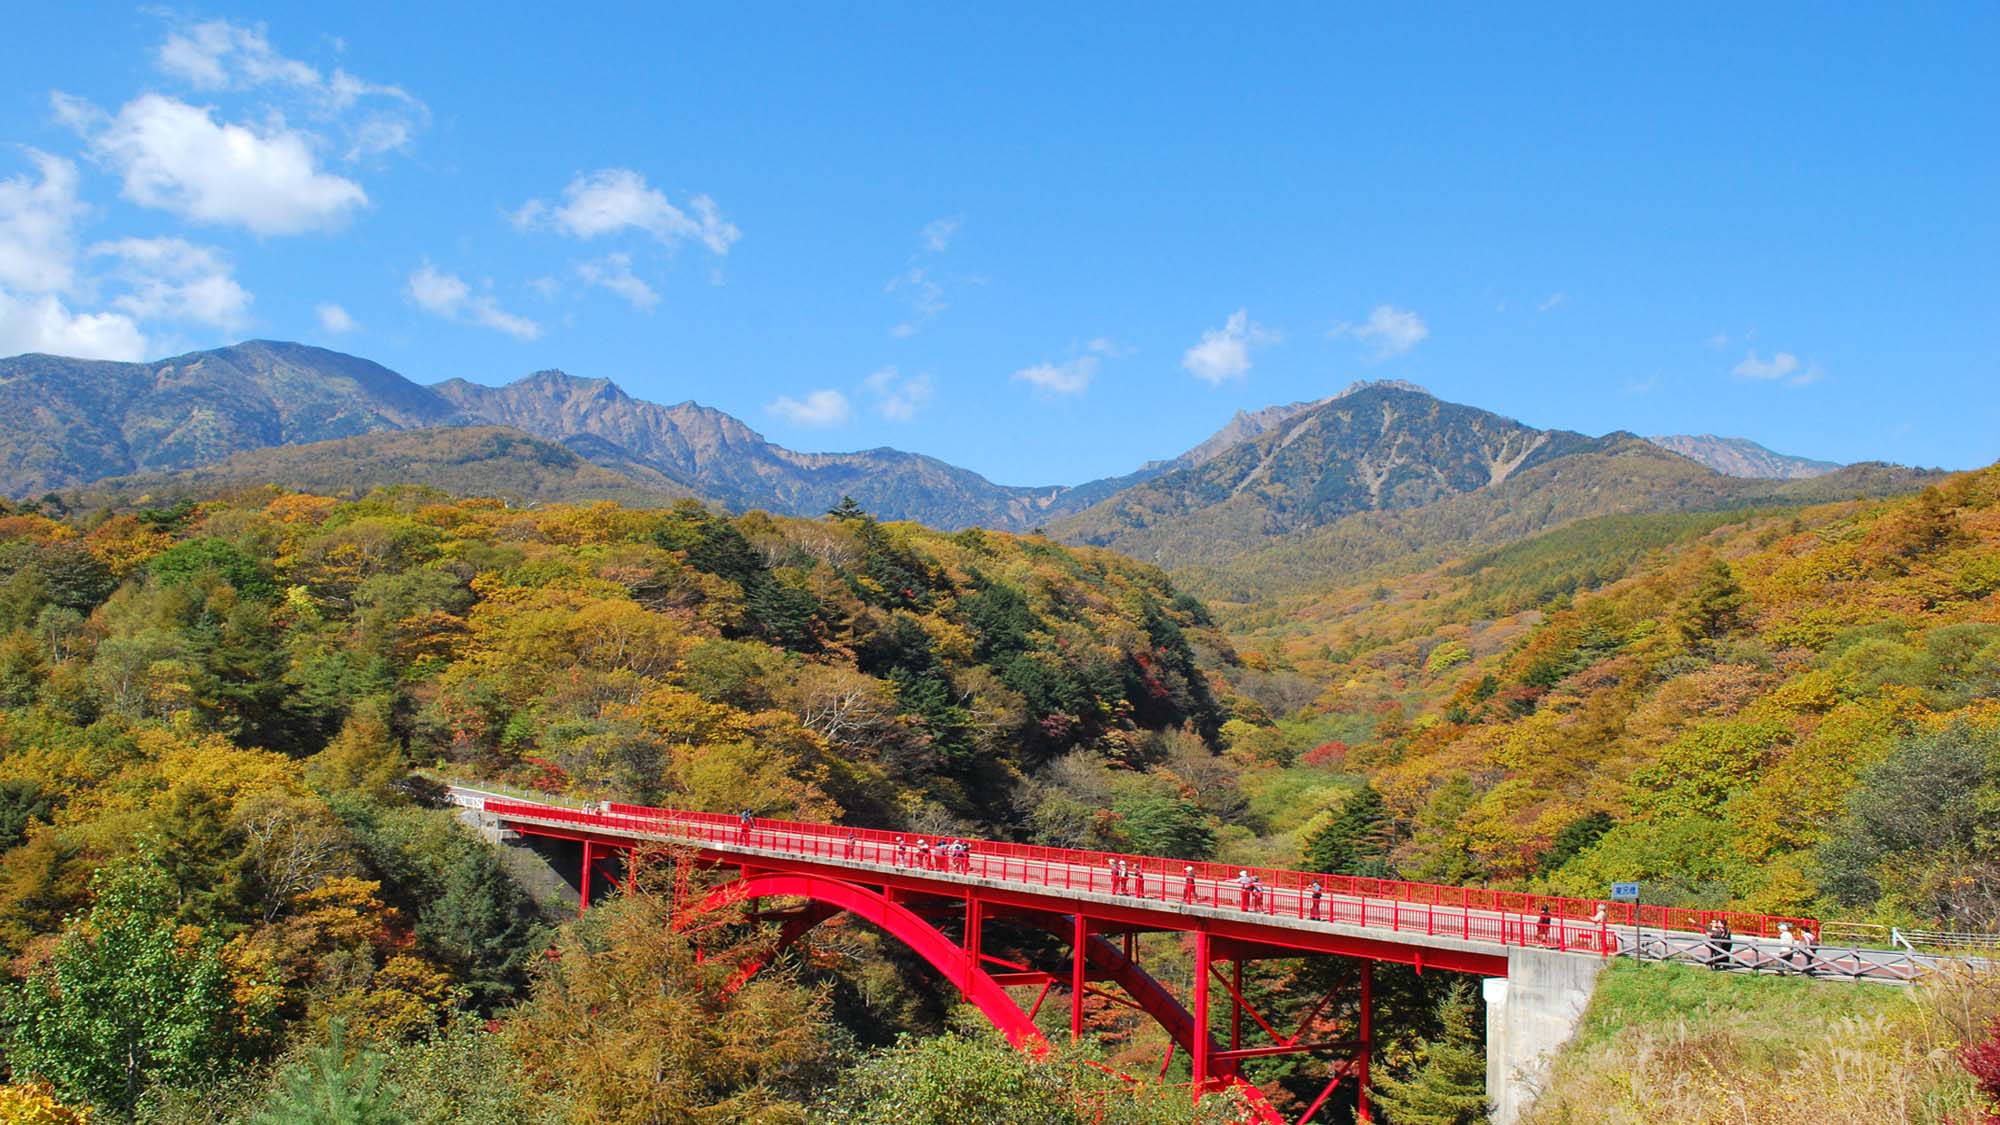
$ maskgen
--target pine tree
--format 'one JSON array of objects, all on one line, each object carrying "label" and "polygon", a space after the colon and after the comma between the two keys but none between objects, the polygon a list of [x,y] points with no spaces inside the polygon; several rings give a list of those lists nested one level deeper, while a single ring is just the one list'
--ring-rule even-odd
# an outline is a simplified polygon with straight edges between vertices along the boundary
[{"label": "pine tree", "polygon": [[1378,874],[1389,849],[1390,818],[1381,794],[1371,785],[1365,784],[1337,810],[1331,821],[1306,840],[1303,851],[1303,862],[1309,870],[1335,874]]},{"label": "pine tree", "polygon": [[422,910],[416,929],[417,936],[439,959],[455,968],[482,1008],[488,1009],[517,992],[526,983],[526,970],[533,953],[543,942],[544,934],[532,915],[532,903],[500,866],[489,848],[470,847],[446,875],[444,892]]},{"label": "pine tree", "polygon": [[330,1025],[328,1042],[313,1051],[308,1058],[285,1073],[282,1083],[250,1125],[401,1125],[408,1120],[396,1106],[397,1090],[383,1081],[384,1056],[365,1049],[348,1054],[344,1025],[338,1019]]},{"label": "pine tree", "polygon": [[1695,590],[1677,606],[1674,623],[1683,638],[1689,645],[1701,645],[1720,638],[1742,627],[1745,622],[1748,599],[1727,563],[1720,559],[1711,559],[1699,573]]},{"label": "pine tree", "polygon": [[305,763],[306,779],[322,793],[360,793],[378,801],[392,798],[394,787],[407,771],[386,719],[390,701],[381,698],[362,700],[353,708],[334,740]]},{"label": "pine tree", "polygon": [[1438,1038],[1423,1041],[1418,1051],[1422,1062],[1408,1078],[1381,1076],[1374,1081],[1371,1097],[1396,1125],[1470,1125],[1487,1120],[1488,1106],[1485,1088],[1485,1066],[1480,1043],[1472,1028],[1472,1004],[1470,986],[1462,983],[1453,986],[1440,1001],[1437,1012],[1442,1029]]}]

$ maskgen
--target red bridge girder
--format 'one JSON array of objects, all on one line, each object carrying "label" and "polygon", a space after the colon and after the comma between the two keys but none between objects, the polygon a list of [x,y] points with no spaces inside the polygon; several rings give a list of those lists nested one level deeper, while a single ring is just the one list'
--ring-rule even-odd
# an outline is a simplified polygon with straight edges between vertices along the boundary
[{"label": "red bridge girder", "polygon": [[[982,921],[977,900],[966,901],[968,927],[962,947],[909,907],[894,901],[889,890],[879,891],[853,882],[804,873],[757,871],[715,889],[687,910],[690,918],[740,903],[772,898],[806,898],[808,906],[785,920],[771,953],[745,964],[730,983],[737,987],[767,964],[770,956],[798,941],[815,925],[840,913],[853,914],[902,942],[955,987],[1015,1047],[1039,1054],[1045,1047],[1044,1037],[1002,984],[986,970],[979,949]],[[1218,1050],[1209,1035],[1201,1048],[1194,1046],[1196,1019],[1161,985],[1102,935],[1089,935],[1083,945],[1085,961],[1125,989],[1139,1009],[1160,1023],[1176,1044],[1199,1060]],[[1204,1082],[1198,1072],[1197,1088],[1238,1088],[1257,1123],[1287,1125],[1259,1088],[1241,1078],[1233,1060],[1220,1061]],[[1060,936],[1074,924],[1041,912],[1017,912]],[[1080,1006],[1081,991],[1072,1000]]]}]

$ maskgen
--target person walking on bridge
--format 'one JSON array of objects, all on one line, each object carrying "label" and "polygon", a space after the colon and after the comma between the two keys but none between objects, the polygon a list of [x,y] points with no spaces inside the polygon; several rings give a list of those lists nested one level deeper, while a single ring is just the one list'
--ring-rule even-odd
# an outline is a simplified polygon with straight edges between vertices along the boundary
[{"label": "person walking on bridge", "polygon": [[1133,895],[1143,899],[1145,894],[1144,887],[1143,865],[1135,862],[1131,868]]},{"label": "person walking on bridge", "polygon": [[1254,882],[1247,869],[1239,870],[1239,875],[1236,880],[1239,889],[1240,909],[1246,911],[1250,911]]},{"label": "person walking on bridge", "polygon": [[1550,937],[1552,914],[1549,905],[1545,900],[1540,907],[1537,923],[1537,939],[1539,944],[1546,946],[1551,944]]},{"label": "person walking on bridge", "polygon": [[1184,887],[1182,900],[1184,904],[1194,904],[1198,902],[1195,869],[1190,865],[1186,865],[1184,871]]},{"label": "person walking on bridge", "polygon": [[745,843],[750,842],[754,821],[753,813],[746,808],[739,812],[739,841]]},{"label": "person walking on bridge", "polygon": [[904,837],[900,836],[895,837],[894,850],[894,867],[900,869],[905,866],[908,858],[908,848]]},{"label": "person walking on bridge", "polygon": [[1309,885],[1310,909],[1310,919],[1316,921],[1320,920],[1321,903],[1323,892],[1322,884],[1315,878]]},{"label": "person walking on bridge", "polygon": [[855,859],[858,837],[855,832],[850,831],[846,833],[843,845],[843,858],[849,860]]}]

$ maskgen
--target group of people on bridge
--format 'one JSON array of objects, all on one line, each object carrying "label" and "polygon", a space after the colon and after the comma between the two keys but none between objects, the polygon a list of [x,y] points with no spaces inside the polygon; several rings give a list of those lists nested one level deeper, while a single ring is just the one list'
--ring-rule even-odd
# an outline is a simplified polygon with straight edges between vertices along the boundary
[{"label": "group of people on bridge", "polygon": [[[894,865],[899,869],[912,865],[910,861],[914,855],[914,867],[926,870],[939,870],[962,874],[970,873],[971,844],[961,839],[941,841],[934,847],[926,838],[918,837],[913,849],[901,835],[895,838]],[[850,832],[844,846],[844,858],[854,859],[857,838]]]},{"label": "group of people on bridge", "polygon": [[1800,972],[1810,976],[1817,975],[1820,964],[1817,939],[1811,930],[1801,924],[1795,929],[1790,922],[1781,922],[1778,927],[1778,953],[1772,957],[1754,945],[1748,949],[1749,959],[1744,961],[1736,952],[1736,939],[1726,919],[1713,919],[1707,927],[1707,967],[1716,970],[1746,967],[1756,971],[1771,969],[1781,972]]}]

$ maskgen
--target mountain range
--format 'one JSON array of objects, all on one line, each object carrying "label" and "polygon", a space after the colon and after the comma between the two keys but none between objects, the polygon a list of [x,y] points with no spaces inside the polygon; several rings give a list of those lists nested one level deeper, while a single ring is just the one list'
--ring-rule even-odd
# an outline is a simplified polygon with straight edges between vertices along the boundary
[{"label": "mountain range", "polygon": [[103,501],[271,483],[326,492],[411,480],[455,491],[484,491],[526,503],[585,497],[661,503],[692,496],[733,509],[815,516],[849,496],[876,515],[942,527],[1042,528],[1061,539],[1103,545],[1169,566],[1218,566],[1249,553],[1283,551],[1365,525],[1414,549],[1440,540],[1471,543],[1482,525],[1528,533],[1570,518],[1634,510],[1681,510],[1906,486],[1918,475],[1879,466],[1856,470],[1777,454],[1744,439],[1585,434],[1534,427],[1397,382],[1357,383],[1328,398],[1238,413],[1206,442],[1123,475],[1072,486],[1008,487],[933,457],[887,448],[838,453],[799,452],[774,444],[728,413],[688,401],[669,406],[634,398],[612,381],[544,370],[499,387],[454,379],[425,386],[365,359],[296,343],[254,341],[147,363],[119,363],[30,354],[0,361],[0,492],[21,498],[66,488]]},{"label": "mountain range", "polygon": [[1838,463],[1793,456],[1775,452],[1749,439],[1705,434],[1653,436],[1646,439],[1661,447],[1695,460],[1726,475],[1757,479],[1805,479],[1837,471],[1843,467]]}]

